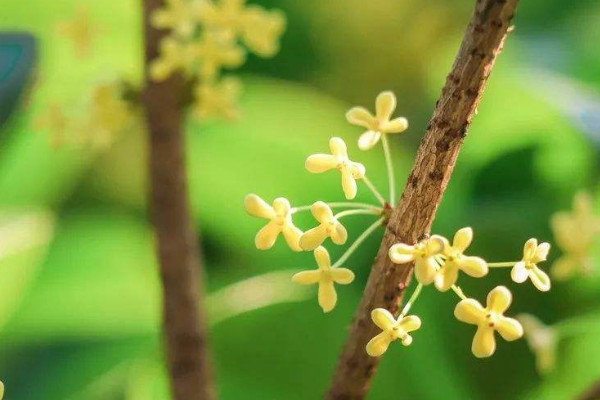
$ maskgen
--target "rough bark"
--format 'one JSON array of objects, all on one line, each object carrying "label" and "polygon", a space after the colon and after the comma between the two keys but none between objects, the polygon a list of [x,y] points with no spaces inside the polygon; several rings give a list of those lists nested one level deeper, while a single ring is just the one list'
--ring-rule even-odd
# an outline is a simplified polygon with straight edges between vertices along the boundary
[{"label": "rough bark", "polygon": [[397,315],[406,288],[410,283],[413,265],[395,265],[389,260],[388,251],[392,244],[399,242],[413,244],[429,233],[437,210],[454,168],[458,154],[472,119],[475,114],[488,78],[503,44],[519,0],[478,0],[457,56],[418,151],[417,157],[398,205],[391,214],[387,229],[372,268],[363,296],[333,378],[332,386],[326,396],[327,400],[360,400],[366,396],[379,361],[367,355],[365,347],[369,340],[380,332],[372,322],[370,316],[372,309],[382,307]]},{"label": "rough bark", "polygon": [[[159,260],[163,291],[163,325],[167,357],[173,395],[175,400],[211,400],[215,398],[208,354],[205,313],[200,305],[203,297],[202,270],[197,234],[194,229],[189,209],[185,156],[184,135],[182,127],[182,99],[183,81],[181,77],[175,76],[163,82],[157,83],[150,80],[146,71],[146,86],[142,97],[144,105],[149,133],[151,201],[152,218],[156,233]],[[158,56],[159,43],[165,32],[154,29],[149,22],[152,11],[164,5],[164,0],[144,0],[145,48],[146,66]]]},{"label": "rough bark", "polygon": [[588,388],[585,392],[578,397],[576,398],[579,400],[596,400],[600,399],[600,380],[599,380],[595,382],[594,382],[592,386]]}]

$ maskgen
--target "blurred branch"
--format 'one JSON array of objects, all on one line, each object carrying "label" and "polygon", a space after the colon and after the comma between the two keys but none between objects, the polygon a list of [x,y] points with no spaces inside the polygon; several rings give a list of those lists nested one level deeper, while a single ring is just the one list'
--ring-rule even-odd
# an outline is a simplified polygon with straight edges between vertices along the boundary
[{"label": "blurred branch", "polygon": [[365,397],[378,364],[378,358],[369,357],[365,350],[366,343],[379,332],[370,319],[371,310],[382,307],[397,315],[400,310],[403,294],[410,282],[413,266],[408,264],[400,265],[393,264],[388,257],[388,251],[392,244],[399,242],[412,244],[423,238],[429,232],[437,210],[454,168],[458,154],[478,105],[496,59],[501,50],[515,10],[519,0],[478,0],[457,56],[419,149],[415,163],[398,206],[394,208],[384,237],[371,271],[363,297],[333,378],[332,385],[326,397],[329,400],[359,400]]},{"label": "blurred branch", "polygon": [[600,399],[600,380],[596,380],[590,387],[586,389],[584,393],[578,397],[577,396],[577,400],[596,400]]},{"label": "blurred branch", "polygon": [[[197,235],[193,227],[189,209],[185,160],[184,133],[182,127],[182,96],[184,87],[182,76],[175,76],[161,83],[150,81],[146,70],[147,80],[143,98],[150,141],[150,173],[152,218],[157,233],[159,259],[163,288],[163,320],[170,377],[175,400],[208,400],[215,399],[207,346],[206,317],[202,306],[203,292],[201,263]],[[154,29],[150,24],[150,16],[155,9],[164,6],[164,0],[143,0],[145,28],[145,65],[158,56],[160,42],[165,32]]]}]

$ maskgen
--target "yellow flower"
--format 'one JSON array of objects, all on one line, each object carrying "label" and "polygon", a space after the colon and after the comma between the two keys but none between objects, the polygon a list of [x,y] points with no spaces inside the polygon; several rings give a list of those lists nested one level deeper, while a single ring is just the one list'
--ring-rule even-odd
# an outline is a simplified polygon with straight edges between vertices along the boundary
[{"label": "yellow flower", "polygon": [[5,387],[4,386],[3,382],[0,382],[0,400],[2,400],[4,396]]},{"label": "yellow flower", "polygon": [[364,177],[366,172],[365,168],[362,164],[351,161],[348,157],[346,144],[341,138],[332,137],[329,142],[331,154],[315,154],[308,157],[306,161],[306,167],[309,172],[316,173],[321,173],[333,169],[338,169],[341,173],[343,190],[347,199],[354,199],[357,192],[357,185],[356,180]]},{"label": "yellow flower", "polygon": [[318,265],[318,270],[303,271],[295,274],[292,278],[293,282],[301,284],[313,284],[318,283],[319,287],[318,292],[318,302],[324,312],[329,312],[335,307],[337,300],[337,294],[335,290],[334,283],[346,285],[352,282],[355,276],[351,270],[344,268],[332,268],[330,257],[325,247],[319,247],[313,252]]},{"label": "yellow flower", "polygon": [[368,150],[375,146],[384,134],[400,133],[404,131],[408,128],[408,122],[405,117],[400,117],[390,120],[391,117],[396,107],[396,96],[390,91],[385,91],[378,95],[376,101],[376,114],[372,115],[368,110],[363,107],[354,107],[347,112],[346,117],[351,124],[367,128],[367,131],[362,134],[358,141],[358,145],[361,150]]},{"label": "yellow flower", "polygon": [[528,314],[521,314],[516,317],[522,325],[524,329],[525,338],[536,359],[536,368],[540,374],[547,374],[554,370],[556,363],[556,357],[558,341],[558,337],[554,329],[542,323],[539,319],[532,315]]},{"label": "yellow flower", "polygon": [[214,80],[218,75],[222,68],[236,68],[242,65],[245,61],[245,51],[233,41],[229,39],[224,35],[216,33],[205,33],[196,45],[197,52],[201,61],[198,73],[201,80],[208,81]]},{"label": "yellow flower", "polygon": [[495,351],[496,345],[494,333],[496,330],[506,341],[513,341],[520,338],[523,334],[523,329],[520,323],[516,319],[505,317],[503,314],[509,307],[512,301],[512,296],[510,291],[506,287],[498,286],[491,291],[487,297],[487,305],[485,308],[477,301],[473,299],[466,299],[459,302],[455,308],[454,314],[457,319],[463,322],[470,324],[477,325],[478,327],[472,343],[472,352],[477,358],[490,357]]},{"label": "yellow flower", "polygon": [[551,224],[556,242],[559,248],[565,252],[563,256],[556,260],[552,267],[551,272],[555,279],[564,280],[568,279],[579,272],[591,270],[591,261],[589,256],[590,250],[594,242],[595,237],[600,231],[600,218],[594,214],[593,198],[587,193],[581,192],[574,197],[573,204],[573,212],[567,212],[565,211],[556,213],[551,220]]},{"label": "yellow flower", "polygon": [[195,95],[196,99],[194,105],[194,111],[197,118],[202,119],[213,117],[220,117],[231,120],[235,119],[240,116],[240,111],[238,107],[238,101],[241,94],[241,82],[237,78],[228,77],[217,83],[212,82],[206,83],[201,83],[195,87]]},{"label": "yellow flower", "polygon": [[316,201],[311,208],[311,212],[320,225],[305,232],[300,239],[300,247],[304,250],[311,250],[315,249],[323,243],[328,236],[336,244],[340,245],[345,243],[348,236],[346,228],[340,223],[334,215],[330,207],[325,203],[321,201]]},{"label": "yellow flower", "polygon": [[122,93],[118,85],[114,84],[104,84],[96,87],[92,93],[91,104],[85,129],[91,134],[91,138],[95,145],[106,146],[112,144],[117,134],[126,129],[131,121],[131,110],[129,104],[122,97]]},{"label": "yellow flower", "polygon": [[445,291],[455,284],[458,278],[459,269],[473,277],[484,277],[488,272],[488,265],[482,258],[464,255],[464,251],[470,246],[473,236],[473,230],[469,227],[458,230],[454,237],[452,247],[446,242],[444,248],[444,255],[446,259],[442,266],[437,273],[435,279],[435,285],[438,290]]},{"label": "yellow flower", "polygon": [[302,234],[301,230],[294,226],[292,219],[292,212],[290,204],[288,200],[284,198],[279,198],[275,199],[272,206],[270,206],[258,196],[254,194],[249,194],[245,199],[245,207],[248,213],[253,216],[270,220],[269,223],[258,232],[255,238],[256,247],[261,250],[270,249],[274,244],[279,234],[282,233],[287,243],[292,250],[297,251],[301,251],[299,241]]},{"label": "yellow flower", "polygon": [[160,46],[160,56],[151,62],[150,69],[150,76],[155,81],[162,81],[166,79],[172,74],[180,70],[190,75],[198,64],[200,57],[200,51],[197,43],[194,42],[184,43],[171,36],[162,39]]},{"label": "yellow flower", "polygon": [[72,20],[66,21],[62,21],[58,23],[58,30],[59,34],[71,40],[74,46],[76,55],[81,58],[85,58],[89,55],[91,47],[91,43],[95,32],[91,21],[89,9],[85,7],[79,7],[76,12],[75,16]]},{"label": "yellow flower", "polygon": [[532,238],[527,241],[524,246],[522,261],[515,264],[511,271],[511,277],[514,282],[521,283],[529,278],[537,289],[541,291],[548,291],[551,287],[551,281],[547,274],[538,267],[537,263],[544,261],[546,261],[547,256],[550,249],[550,244],[546,243],[539,244],[535,238]]},{"label": "yellow flower", "polygon": [[198,25],[202,9],[202,2],[191,0],[166,0],[166,7],[161,8],[154,11],[151,18],[151,22],[154,27],[161,29],[172,29],[175,34],[182,37],[187,38],[193,35]]},{"label": "yellow flower", "polygon": [[425,285],[432,283],[435,277],[438,265],[434,257],[442,252],[445,246],[445,242],[443,238],[434,234],[431,238],[422,241],[412,246],[403,243],[399,243],[392,246],[389,251],[389,256],[392,261],[397,264],[402,264],[411,262],[415,262],[415,275],[418,281]]},{"label": "yellow flower", "polygon": [[69,122],[61,106],[56,103],[52,103],[45,109],[41,115],[37,117],[34,123],[34,127],[37,129],[49,131],[52,135],[53,146],[58,147],[64,143],[66,133]]},{"label": "yellow flower", "polygon": [[412,342],[412,336],[408,333],[421,328],[421,320],[416,316],[407,316],[397,320],[393,316],[390,312],[382,308],[378,308],[372,311],[371,316],[373,321],[378,327],[382,329],[382,332],[370,340],[366,346],[366,350],[369,355],[373,357],[377,357],[385,353],[391,343],[399,338],[404,346],[409,346]]}]

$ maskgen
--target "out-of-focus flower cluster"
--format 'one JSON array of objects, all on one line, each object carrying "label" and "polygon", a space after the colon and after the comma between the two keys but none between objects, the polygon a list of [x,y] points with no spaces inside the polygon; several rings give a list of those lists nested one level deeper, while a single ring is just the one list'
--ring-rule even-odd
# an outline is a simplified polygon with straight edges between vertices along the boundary
[{"label": "out-of-focus flower cluster", "polygon": [[181,72],[196,85],[194,90],[195,100],[193,107],[195,115],[200,118],[216,117],[235,118],[239,113],[237,103],[241,90],[241,83],[233,77],[222,78],[222,70],[239,68],[246,61],[246,52],[250,51],[260,57],[272,57],[278,52],[280,37],[285,30],[286,20],[284,14],[277,10],[266,10],[255,5],[247,5],[245,0],[168,0],[166,6],[155,11],[152,15],[152,23],[154,27],[169,30],[169,34],[161,41],[160,54],[152,63],[150,67],[151,78],[157,81],[165,80],[176,72]]}]

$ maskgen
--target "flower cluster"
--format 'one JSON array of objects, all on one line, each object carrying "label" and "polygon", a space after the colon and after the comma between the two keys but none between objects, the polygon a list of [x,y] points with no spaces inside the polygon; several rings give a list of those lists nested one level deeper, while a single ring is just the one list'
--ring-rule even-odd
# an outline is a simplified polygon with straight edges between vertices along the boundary
[{"label": "flower cluster", "polygon": [[[375,115],[362,107],[354,107],[345,115],[350,123],[368,129],[357,139],[360,150],[370,150],[381,141],[389,179],[389,196],[386,200],[368,178],[366,167],[350,158],[346,142],[335,136],[329,140],[329,152],[309,155],[304,166],[311,173],[321,173],[337,170],[341,176],[342,191],[347,201],[355,198],[361,182],[371,191],[379,204],[370,204],[351,202],[329,203],[318,201],[311,205],[294,207],[284,198],[276,198],[272,207],[255,194],[246,196],[245,205],[249,214],[269,220],[267,225],[258,232],[255,239],[256,247],[263,250],[271,248],[281,232],[290,248],[295,251],[313,251],[319,269],[300,272],[293,276],[292,281],[302,284],[318,284],[318,302],[325,313],[335,308],[337,297],[334,284],[350,284],[354,279],[354,273],[342,266],[368,236],[387,223],[390,213],[394,212],[395,185],[391,155],[389,150],[388,135],[402,132],[409,126],[405,117],[392,118],[396,105],[396,98],[392,92],[384,92],[377,96]],[[489,293],[485,307],[474,299],[467,297],[457,285],[461,272],[473,278],[482,278],[495,268],[511,268],[511,279],[518,284],[529,279],[539,291],[548,291],[551,287],[549,276],[537,265],[546,260],[551,245],[531,239],[525,243],[521,259],[517,261],[492,263],[467,253],[473,239],[473,231],[469,226],[458,230],[451,241],[440,235],[432,235],[416,243],[397,243],[391,246],[388,253],[390,260],[396,264],[413,264],[417,287],[397,317],[382,307],[372,311],[372,322],[382,330],[366,346],[367,353],[374,357],[382,356],[393,341],[399,340],[406,347],[414,341],[410,333],[421,328],[421,320],[417,315],[407,315],[425,287],[431,285],[441,292],[453,291],[460,299],[454,311],[457,320],[478,326],[472,344],[472,352],[477,357],[490,357],[496,350],[495,331],[508,342],[523,337],[523,329],[519,321],[504,315],[512,301],[512,294],[505,286],[498,286]],[[323,243],[331,242],[342,246],[348,241],[348,233],[341,220],[344,216],[370,214],[378,218],[349,247],[333,265]],[[303,232],[295,226],[292,218],[295,213],[310,210],[317,222],[315,226]],[[335,213],[335,208],[349,208]]]},{"label": "flower cluster", "polygon": [[57,30],[60,35],[72,42],[76,56],[80,58],[87,58],[90,54],[93,39],[97,32],[91,20],[89,8],[79,7],[76,11],[75,16],[69,20],[60,21],[57,25]]},{"label": "flower cluster", "polygon": [[221,79],[221,70],[239,68],[246,61],[246,49],[261,57],[272,57],[279,51],[279,39],[285,28],[286,23],[285,16],[279,11],[268,11],[253,5],[246,5],[244,0],[169,0],[164,8],[157,9],[152,15],[152,23],[154,27],[169,30],[169,35],[161,41],[160,56],[153,61],[150,67],[151,78],[157,81],[163,81],[176,72],[183,72],[186,77],[195,82],[196,86],[194,90],[195,102],[193,107],[195,115],[200,118],[217,117],[234,118],[238,115],[237,104],[241,89],[241,83],[232,77]]}]

